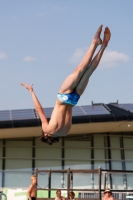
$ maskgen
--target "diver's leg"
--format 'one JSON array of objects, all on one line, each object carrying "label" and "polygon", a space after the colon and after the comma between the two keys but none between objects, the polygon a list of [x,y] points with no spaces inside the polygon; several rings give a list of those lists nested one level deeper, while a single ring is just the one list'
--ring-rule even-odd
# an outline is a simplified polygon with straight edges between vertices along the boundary
[{"label": "diver's leg", "polygon": [[71,75],[68,76],[62,85],[59,91],[59,93],[69,93],[76,87],[84,73],[89,66],[91,62],[92,58],[97,47],[99,45],[103,42],[102,41],[100,37],[100,36],[102,29],[102,24],[97,31],[94,37],[90,47],[82,61],[74,71]]},{"label": "diver's leg", "polygon": [[100,49],[92,61],[89,67],[85,72],[80,81],[76,87],[76,90],[79,95],[82,95],[88,83],[90,77],[94,71],[97,67],[100,61],[104,51],[107,46],[110,39],[111,35],[110,31],[108,27],[106,27],[104,33],[104,37],[103,42]]}]

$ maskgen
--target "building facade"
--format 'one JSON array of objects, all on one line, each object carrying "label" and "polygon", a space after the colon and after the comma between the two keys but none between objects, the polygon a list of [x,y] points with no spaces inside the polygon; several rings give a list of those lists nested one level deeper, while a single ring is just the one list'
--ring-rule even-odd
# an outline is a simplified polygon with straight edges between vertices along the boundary
[{"label": "building facade", "polygon": [[[133,104],[93,104],[90,106],[77,106],[73,108],[73,122],[72,127],[69,133],[66,137],[62,137],[59,142],[50,147],[48,145],[39,141],[39,136],[41,133],[41,124],[38,116],[34,109],[7,111],[0,111],[0,188],[27,188],[30,183],[30,177],[34,172],[36,168],[40,170],[62,170],[70,168],[71,169],[97,169],[100,167],[105,170],[122,170],[126,171],[133,170]],[[132,182],[133,176],[132,172],[128,174],[124,173],[116,173],[112,174],[107,174],[106,186],[116,190],[133,189],[133,184]],[[98,174],[90,174],[78,173],[73,175],[72,180],[72,184],[73,188],[83,188],[98,189]],[[51,188],[67,188],[67,174],[53,173],[51,177]],[[38,174],[38,187],[43,188],[48,188],[48,173],[42,173],[44,172]],[[45,109],[48,119],[49,119],[53,108]],[[104,175],[102,178],[102,189],[104,186]]]}]

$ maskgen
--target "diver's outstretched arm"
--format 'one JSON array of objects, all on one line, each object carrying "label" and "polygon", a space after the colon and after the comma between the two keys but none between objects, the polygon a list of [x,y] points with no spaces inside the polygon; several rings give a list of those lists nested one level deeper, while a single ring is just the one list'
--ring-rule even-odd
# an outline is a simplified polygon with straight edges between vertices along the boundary
[{"label": "diver's outstretched arm", "polygon": [[35,108],[37,111],[43,124],[48,124],[48,122],[44,112],[41,104],[35,94],[33,88],[33,84],[29,85],[25,84],[26,83],[21,83],[21,85],[27,89],[27,91],[28,89],[30,93],[32,97],[32,98]]}]

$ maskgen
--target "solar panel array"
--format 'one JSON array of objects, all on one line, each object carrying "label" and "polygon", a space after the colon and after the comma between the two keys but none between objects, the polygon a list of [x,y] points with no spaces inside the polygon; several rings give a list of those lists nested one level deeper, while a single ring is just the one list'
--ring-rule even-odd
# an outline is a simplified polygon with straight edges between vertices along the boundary
[{"label": "solar panel array", "polygon": [[11,120],[10,113],[10,111],[8,110],[3,111],[5,110],[1,111],[0,112],[0,121],[6,121]]},{"label": "solar panel array", "polygon": [[122,108],[133,113],[133,104],[118,104],[118,107],[121,108]]},{"label": "solar panel array", "polygon": [[98,105],[86,106],[82,106],[82,107],[88,115],[99,115],[106,114],[110,114],[110,112],[101,104],[102,105]]},{"label": "solar panel array", "polygon": [[73,111],[72,115],[75,116],[90,115],[99,115],[106,114],[110,114],[110,113],[102,104],[100,105],[91,105],[81,106],[77,106],[73,107]]},{"label": "solar panel array", "polygon": [[[38,118],[38,115],[35,114],[34,109],[22,109],[20,110],[6,110],[0,111],[0,121],[16,120],[29,119],[34,119]],[[89,106],[90,105],[82,106],[77,106],[73,107],[72,114],[72,116],[78,116],[91,115],[95,115],[110,114],[108,110],[101,104],[97,105],[93,105]],[[53,108],[43,108],[45,114],[47,118],[50,118],[53,110]]]},{"label": "solar panel array", "polygon": [[75,106],[74,108],[73,106],[72,112],[72,116],[80,116],[85,115],[85,114],[81,108],[80,106]]},{"label": "solar panel array", "polygon": [[32,119],[36,118],[34,112],[34,110],[32,109],[22,109],[20,110],[13,110],[9,111],[11,110],[0,111],[0,121],[16,120],[27,119]]},{"label": "solar panel array", "polygon": [[34,112],[34,110],[32,109],[23,109],[19,110],[12,110],[11,112],[12,120],[23,119],[32,119],[36,118]]},{"label": "solar panel array", "polygon": [[43,108],[45,114],[47,118],[50,118],[53,110],[53,108]]}]

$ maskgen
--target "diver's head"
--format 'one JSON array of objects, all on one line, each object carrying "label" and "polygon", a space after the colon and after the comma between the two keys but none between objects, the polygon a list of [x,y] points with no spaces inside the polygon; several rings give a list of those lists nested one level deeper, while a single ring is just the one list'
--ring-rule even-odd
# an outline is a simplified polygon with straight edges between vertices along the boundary
[{"label": "diver's head", "polygon": [[42,134],[40,138],[39,139],[41,142],[46,143],[51,146],[51,144],[52,146],[54,142],[55,143],[59,142],[59,139],[61,138],[57,137],[51,137],[51,135],[47,133],[44,133],[42,130]]}]

